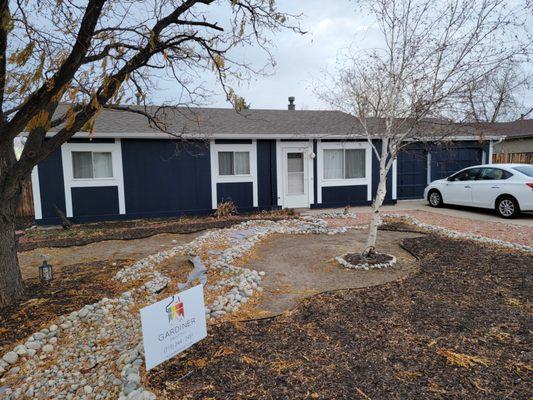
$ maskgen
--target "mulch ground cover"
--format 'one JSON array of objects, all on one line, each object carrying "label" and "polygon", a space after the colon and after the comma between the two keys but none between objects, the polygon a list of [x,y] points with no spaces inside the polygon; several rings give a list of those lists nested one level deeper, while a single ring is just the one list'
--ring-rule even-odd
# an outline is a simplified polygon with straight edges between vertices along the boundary
[{"label": "mulch ground cover", "polygon": [[77,246],[105,240],[127,240],[143,238],[163,233],[187,234],[215,228],[225,228],[247,220],[260,219],[280,220],[290,218],[284,210],[251,214],[236,215],[222,218],[216,218],[211,216],[156,219],[147,219],[81,224],[73,226],[69,229],[29,229],[22,232],[18,235],[18,251],[27,251],[42,247],[64,247]]},{"label": "mulch ground cover", "polygon": [[527,399],[531,398],[533,371],[531,356],[531,293],[533,257],[525,254],[487,247],[468,241],[453,240],[432,235],[405,240],[402,245],[420,260],[421,270],[404,280],[379,287],[323,294],[308,299],[293,311],[276,318],[237,323],[228,322],[211,328],[207,338],[186,352],[151,371],[145,381],[161,398],[202,399]]},{"label": "mulch ground cover", "polygon": [[0,355],[10,349],[14,343],[50,325],[55,317],[66,314],[79,309],[85,305],[94,303],[105,297],[113,297],[125,290],[112,278],[118,270],[122,268],[133,260],[117,260],[116,265],[112,265],[108,262],[102,261],[65,266],[55,275],[53,280],[47,284],[41,284],[38,279],[29,279],[25,281],[26,289],[25,298],[18,304],[10,307],[0,308]]}]

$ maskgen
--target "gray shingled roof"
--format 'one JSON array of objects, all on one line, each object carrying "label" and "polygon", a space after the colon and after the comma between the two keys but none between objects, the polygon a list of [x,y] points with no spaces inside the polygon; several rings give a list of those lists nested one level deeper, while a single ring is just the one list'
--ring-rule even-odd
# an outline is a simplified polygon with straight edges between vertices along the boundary
[{"label": "gray shingled roof", "polygon": [[[146,110],[150,114],[156,116],[158,120],[164,122],[166,130],[174,134],[202,138],[227,135],[248,137],[270,135],[281,137],[313,137],[326,138],[332,136],[364,137],[364,130],[357,120],[349,114],[339,111],[279,110],[268,110],[254,109],[238,112],[230,108],[194,108],[180,107],[164,108],[150,105]],[[107,136],[139,136],[164,135],[155,126],[151,126],[146,116],[131,112],[103,109],[96,120],[94,134],[97,138],[101,134]],[[428,139],[444,134],[443,136],[466,136],[476,138],[489,135],[500,136],[507,133],[494,128],[495,124],[471,126],[452,125],[447,121],[429,120],[419,126],[419,130],[427,135]],[[372,118],[367,121],[371,132],[381,132],[384,120]],[[69,104],[63,104],[58,107],[56,115],[63,115],[68,108]],[[127,106],[134,109],[145,110],[143,106]]]},{"label": "gray shingled roof", "polygon": [[523,119],[525,120],[520,120],[509,122],[485,124],[487,131],[493,134],[500,136],[505,136],[509,138],[522,138],[529,137],[533,138],[533,119]]},{"label": "gray shingled roof", "polygon": [[[238,113],[234,109],[212,108],[173,108],[159,109],[155,106],[150,106],[147,111],[165,123],[168,131],[177,134],[208,136],[215,135],[236,134],[245,136],[266,134],[299,136],[306,135],[351,135],[359,133],[354,131],[355,121],[353,117],[340,111],[272,110],[244,110]],[[103,109],[95,122],[95,133],[123,134],[134,133],[158,133],[158,129],[150,125],[146,117],[142,115],[129,112]],[[61,105],[58,109],[58,115],[63,113],[69,105]],[[133,108],[144,110],[144,107],[129,106]]]}]

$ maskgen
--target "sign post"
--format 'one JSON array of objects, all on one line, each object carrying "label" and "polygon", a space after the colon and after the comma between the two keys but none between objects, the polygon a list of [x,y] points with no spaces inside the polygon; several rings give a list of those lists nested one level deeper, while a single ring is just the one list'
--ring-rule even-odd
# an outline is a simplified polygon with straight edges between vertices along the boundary
[{"label": "sign post", "polygon": [[140,310],[145,357],[146,370],[149,370],[193,345],[207,336],[203,291],[203,287],[201,284],[150,305]]}]

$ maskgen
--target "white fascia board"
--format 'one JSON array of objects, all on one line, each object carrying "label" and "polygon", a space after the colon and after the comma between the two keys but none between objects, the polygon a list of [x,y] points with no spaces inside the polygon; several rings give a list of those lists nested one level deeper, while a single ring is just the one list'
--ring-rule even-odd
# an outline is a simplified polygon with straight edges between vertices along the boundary
[{"label": "white fascia board", "polygon": [[[202,135],[194,134],[177,134],[176,136],[160,132],[132,132],[128,133],[124,132],[117,133],[113,132],[90,133],[86,132],[78,132],[72,138],[91,138],[95,139],[116,138],[151,139],[180,140],[180,139],[195,140],[228,139],[250,140],[253,139],[287,139],[291,140],[300,139],[304,141],[311,139],[359,140],[367,140],[366,135],[342,134],[306,134],[302,135],[288,134],[253,133],[247,134],[232,133],[217,134],[219,133]],[[430,139],[425,140],[426,142],[453,141],[479,141],[479,137],[464,135],[459,135],[455,136],[447,136],[441,140],[437,139],[432,140]],[[498,140],[507,137],[500,135],[484,135],[482,140]],[[406,142],[420,142],[423,140],[413,139],[407,139]],[[53,137],[56,132],[48,132],[46,137]],[[18,135],[24,137],[28,134],[24,132]],[[372,139],[379,140],[379,135]]]}]

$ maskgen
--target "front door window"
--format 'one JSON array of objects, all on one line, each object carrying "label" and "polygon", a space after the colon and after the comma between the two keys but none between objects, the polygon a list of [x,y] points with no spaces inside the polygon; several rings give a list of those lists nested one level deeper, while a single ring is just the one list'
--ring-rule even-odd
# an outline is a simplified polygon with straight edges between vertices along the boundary
[{"label": "front door window", "polygon": [[303,153],[287,153],[287,163],[288,185],[288,195],[301,195],[305,193],[304,158]]}]

